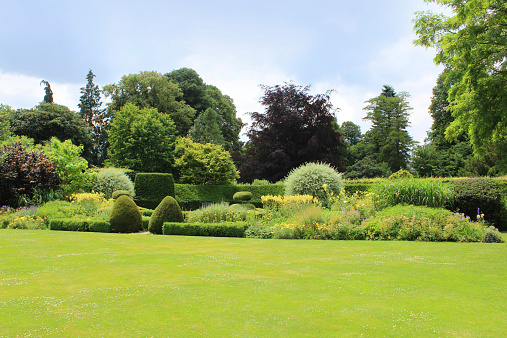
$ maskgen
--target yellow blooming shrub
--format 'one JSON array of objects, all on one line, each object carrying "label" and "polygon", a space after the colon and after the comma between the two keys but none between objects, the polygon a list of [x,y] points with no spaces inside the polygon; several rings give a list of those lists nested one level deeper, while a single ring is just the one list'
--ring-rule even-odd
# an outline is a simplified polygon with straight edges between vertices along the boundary
[{"label": "yellow blooming shrub", "polygon": [[306,205],[314,204],[319,205],[319,200],[310,195],[305,195],[283,196],[277,196],[268,195],[264,196],[261,196],[261,200],[264,208],[271,209],[277,209],[283,207],[301,206]]}]

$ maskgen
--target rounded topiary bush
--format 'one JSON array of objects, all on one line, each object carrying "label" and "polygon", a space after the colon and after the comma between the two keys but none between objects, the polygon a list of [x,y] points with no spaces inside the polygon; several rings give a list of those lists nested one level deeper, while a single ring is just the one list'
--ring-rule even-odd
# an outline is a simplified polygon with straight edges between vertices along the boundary
[{"label": "rounded topiary bush", "polygon": [[326,163],[307,163],[295,169],[290,172],[285,181],[285,195],[310,195],[316,198],[325,205],[327,204],[330,192],[331,194],[338,195],[344,186],[341,175],[336,170]]},{"label": "rounded topiary bush", "polygon": [[111,232],[122,233],[132,233],[142,231],[142,216],[137,206],[132,199],[128,196],[123,195],[123,196],[118,197],[114,203],[109,219],[111,227],[110,226]]},{"label": "rounded topiary bush", "polygon": [[236,192],[233,196],[233,201],[239,203],[237,202],[242,202],[251,200],[252,196],[252,193],[248,191],[239,191],[241,192]]},{"label": "rounded topiary bush", "polygon": [[130,197],[130,193],[126,190],[117,190],[112,193],[112,198],[116,200],[119,197],[125,195]]},{"label": "rounded topiary bush", "polygon": [[183,222],[184,218],[180,207],[178,203],[174,198],[170,196],[166,196],[160,203],[156,208],[151,216],[148,227],[148,232],[155,234],[162,234],[162,228],[164,222]]},{"label": "rounded topiary bush", "polygon": [[124,190],[128,192],[131,199],[133,199],[135,195],[134,190],[134,184],[122,170],[111,168],[107,168],[109,169],[100,170],[94,183],[93,184],[93,191],[100,193],[103,193],[105,198],[108,199],[112,198],[113,192],[120,190]]}]

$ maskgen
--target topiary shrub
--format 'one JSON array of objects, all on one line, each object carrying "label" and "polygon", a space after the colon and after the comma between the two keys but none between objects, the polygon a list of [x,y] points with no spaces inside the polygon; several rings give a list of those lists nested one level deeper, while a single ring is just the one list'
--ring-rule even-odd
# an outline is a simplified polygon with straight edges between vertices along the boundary
[{"label": "topiary shrub", "polygon": [[474,221],[478,214],[484,214],[484,219],[492,224],[501,230],[507,230],[507,212],[506,207],[502,200],[500,185],[494,179],[482,178],[465,179],[455,180],[450,182],[452,189],[455,194],[453,206],[453,211],[458,211],[468,216]]},{"label": "topiary shrub", "polygon": [[93,191],[100,193],[103,193],[105,198],[108,199],[112,198],[113,191],[122,190],[128,191],[129,197],[133,199],[135,195],[134,189],[134,185],[125,173],[121,170],[113,168],[107,168],[98,172],[96,180],[93,184]]},{"label": "topiary shrub", "polygon": [[155,210],[151,216],[148,227],[148,232],[155,234],[162,234],[162,228],[164,222],[183,222],[184,218],[180,207],[178,203],[174,198],[170,196],[166,196],[160,203]]},{"label": "topiary shrub", "polygon": [[400,169],[400,170],[396,172],[389,176],[389,179],[395,179],[408,178],[412,178],[415,176],[408,171],[403,169]]},{"label": "topiary shrub", "polygon": [[325,206],[327,206],[329,193],[336,195],[338,195],[344,186],[341,175],[329,165],[325,163],[307,163],[295,169],[290,172],[285,181],[285,195],[310,195],[317,198]]},{"label": "topiary shrub", "polygon": [[123,195],[129,196],[130,198],[130,193],[126,190],[117,190],[112,193],[112,198],[116,200],[119,197]]},{"label": "topiary shrub", "polygon": [[252,193],[248,191],[238,191],[240,192],[236,192],[233,196],[233,201],[237,203],[238,203],[251,200],[252,196]]},{"label": "topiary shrub", "polygon": [[123,195],[118,198],[113,205],[109,220],[110,224],[110,228],[111,232],[120,233],[131,233],[138,232],[142,231],[142,216],[137,206],[131,198],[127,196]]},{"label": "topiary shrub", "polygon": [[157,207],[162,200],[167,196],[175,197],[174,188],[174,180],[172,174],[164,173],[138,173],[135,178],[136,198],[136,203],[141,207],[153,209]]},{"label": "topiary shrub", "polygon": [[256,210],[256,208],[254,204],[248,203],[243,203],[241,204],[233,204],[229,206],[229,210],[230,209],[234,211],[249,210]]}]

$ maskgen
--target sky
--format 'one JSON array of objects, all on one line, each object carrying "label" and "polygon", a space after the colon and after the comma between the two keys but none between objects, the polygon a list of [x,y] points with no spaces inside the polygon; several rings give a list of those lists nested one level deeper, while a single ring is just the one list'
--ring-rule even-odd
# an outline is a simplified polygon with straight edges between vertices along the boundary
[{"label": "sky", "polygon": [[370,126],[365,120],[364,101],[379,95],[384,85],[390,85],[398,92],[409,92],[411,111],[409,132],[415,140],[422,143],[432,122],[428,109],[436,80],[442,69],[433,63],[435,50],[414,46],[413,20],[417,11],[441,12],[442,8],[417,0],[290,0],[227,1],[223,0],[147,0],[141,1],[85,0],[0,0],[0,47],[0,102],[15,108],[32,108],[44,98],[44,89],[39,82],[46,79],[51,85],[55,102],[77,111],[81,87],[86,86],[86,74],[91,69],[96,76],[94,82],[100,86],[117,82],[125,75],[153,70],[164,74],[183,67],[195,69],[205,83],[217,86],[223,93],[233,98],[239,116],[246,124],[250,122],[248,112],[265,110],[258,102],[263,93],[259,85],[275,86],[291,81],[298,85],[311,86],[312,95],[334,90],[331,98],[338,122],[351,121],[361,126],[361,132],[366,132]]}]

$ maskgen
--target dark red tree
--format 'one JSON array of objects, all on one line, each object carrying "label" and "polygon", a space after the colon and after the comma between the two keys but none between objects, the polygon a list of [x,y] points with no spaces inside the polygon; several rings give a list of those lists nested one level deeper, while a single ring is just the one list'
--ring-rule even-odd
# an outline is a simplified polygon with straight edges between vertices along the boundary
[{"label": "dark red tree", "polygon": [[323,162],[328,163],[337,169],[343,171],[342,153],[345,147],[334,115],[335,110],[330,102],[330,90],[324,94],[310,95],[308,86],[304,87],[289,83],[282,86],[262,86],[264,94],[259,103],[266,107],[264,113],[250,113],[253,123],[247,134],[249,138],[245,151],[245,159],[239,169],[242,182],[250,182],[254,179],[265,179],[275,182],[285,177],[291,169],[307,162]]}]

